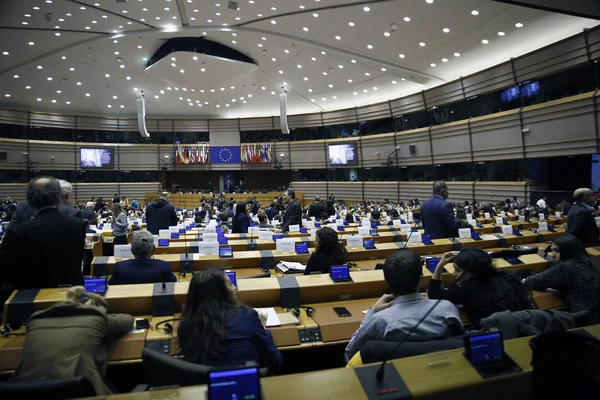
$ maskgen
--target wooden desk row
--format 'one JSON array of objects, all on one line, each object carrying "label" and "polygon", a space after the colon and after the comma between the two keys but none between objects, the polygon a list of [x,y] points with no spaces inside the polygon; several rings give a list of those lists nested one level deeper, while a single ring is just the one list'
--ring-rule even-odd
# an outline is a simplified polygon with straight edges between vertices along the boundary
[{"label": "wooden desk row", "polygon": [[[442,253],[461,247],[476,247],[480,248],[501,247],[512,245],[533,243],[552,240],[565,232],[563,228],[559,228],[554,232],[541,232],[535,233],[523,230],[522,236],[509,235],[503,236],[498,234],[492,235],[482,235],[480,240],[476,241],[472,239],[433,239],[433,245],[423,245],[422,243],[408,244],[409,249],[420,255]],[[293,252],[288,252],[265,250],[257,251],[233,251],[233,258],[221,258],[217,255],[201,255],[197,253],[187,255],[193,260],[193,266],[195,270],[217,266],[224,266],[234,268],[244,268],[259,267],[272,268],[281,261],[294,261],[306,263],[311,254],[297,254]],[[366,260],[384,258],[397,251],[405,244],[401,242],[393,242],[389,243],[378,243],[375,250],[367,250],[363,248],[347,248],[349,261]],[[185,255],[185,245],[174,243],[166,249],[179,252],[174,254],[157,254],[155,258],[170,262],[173,271],[180,271],[181,260]],[[119,261],[113,257],[96,257],[92,263],[92,274],[97,275],[103,275],[112,274],[114,264]],[[259,245],[268,245],[270,241],[256,240]]]}]

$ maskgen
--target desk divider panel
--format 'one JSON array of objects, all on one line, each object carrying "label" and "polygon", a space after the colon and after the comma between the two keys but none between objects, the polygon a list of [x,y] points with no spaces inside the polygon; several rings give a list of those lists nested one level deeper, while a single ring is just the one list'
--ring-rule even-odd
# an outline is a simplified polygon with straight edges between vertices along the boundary
[{"label": "desk divider panel", "polygon": [[273,254],[274,253],[270,250],[260,250],[261,260],[261,268],[272,269],[276,268],[275,267],[275,262]]},{"label": "desk divider panel", "polygon": [[280,304],[282,308],[294,308],[298,307],[302,305],[301,301],[299,285],[295,277],[291,276],[285,276],[281,277],[277,277],[280,288]]},{"label": "desk divider panel", "polygon": [[108,274],[108,262],[110,257],[102,256],[103,257],[98,257],[94,258],[91,265],[91,270],[92,268],[91,274],[94,276],[107,276]]},{"label": "desk divider panel", "polygon": [[8,304],[5,323],[10,324],[10,323],[21,324],[25,323],[34,312],[34,301],[40,290],[41,289],[26,289],[24,290],[20,290],[16,293]]},{"label": "desk divider panel", "polygon": [[152,317],[172,316],[175,312],[174,283],[170,282],[171,283],[155,283],[153,288],[152,301]]}]

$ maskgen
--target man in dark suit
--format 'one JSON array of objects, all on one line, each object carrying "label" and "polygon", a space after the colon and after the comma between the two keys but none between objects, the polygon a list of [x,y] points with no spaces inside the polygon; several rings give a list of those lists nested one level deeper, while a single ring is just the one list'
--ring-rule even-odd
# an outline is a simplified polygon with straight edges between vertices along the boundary
[{"label": "man in dark suit", "polygon": [[269,220],[273,220],[275,217],[275,216],[279,214],[279,212],[277,209],[277,204],[276,202],[272,202],[270,207],[265,210],[265,213],[269,219]]},{"label": "man in dark suit", "polygon": [[309,217],[313,217],[318,218],[325,212],[326,214],[327,210],[325,206],[322,202],[321,203],[320,197],[317,196],[314,203],[310,205],[308,209],[308,213]]},{"label": "man in dark suit", "polygon": [[288,189],[285,195],[286,201],[288,204],[280,229],[284,232],[289,231],[289,225],[298,225],[302,226],[302,212],[301,207],[299,203],[296,199],[294,190]]},{"label": "man in dark suit", "polygon": [[455,236],[460,223],[455,219],[454,212],[452,205],[446,201],[448,194],[448,189],[445,181],[436,181],[433,186],[433,197],[425,202],[421,207],[422,222],[425,230],[425,235],[429,235],[433,239],[446,238]]},{"label": "man in dark suit", "polygon": [[170,195],[166,192],[162,192],[161,197],[153,203],[148,206],[146,212],[147,229],[154,235],[158,235],[160,229],[165,230],[170,226],[176,226],[178,222],[177,214],[176,214],[174,206],[168,201]]},{"label": "man in dark suit", "polygon": [[[81,210],[75,209],[69,205],[70,199],[70,195],[72,191],[72,186],[68,181],[62,180],[57,180],[60,186],[61,193],[60,194],[60,198],[61,202],[58,206],[58,210],[63,214],[77,218],[81,218]],[[26,201],[21,201],[18,205],[10,221],[10,225],[14,226],[18,223],[32,219],[35,217],[38,210]]]},{"label": "man in dark suit", "polygon": [[151,258],[153,254],[155,247],[152,234],[147,230],[134,232],[131,242],[131,251],[135,259],[117,262],[114,267],[113,274],[109,281],[109,285],[129,284],[156,283],[167,282],[176,282],[177,278],[171,271],[170,263],[166,261]]},{"label": "man in dark suit", "polygon": [[5,235],[0,252],[0,281],[6,284],[11,284],[17,289],[42,288],[55,288],[61,285],[81,285],[83,281],[81,269],[84,251],[86,223],[80,219],[63,214],[58,209],[61,199],[61,189],[58,181],[51,177],[39,177],[30,181],[27,190],[27,202],[38,211],[33,219],[23,221],[15,226],[11,224]]},{"label": "man in dark suit", "polygon": [[573,195],[574,202],[568,213],[567,222],[567,228],[566,232],[576,237],[587,247],[591,247],[600,245],[599,232],[596,224],[593,206],[595,202],[594,198],[594,194],[592,190],[587,188],[580,188],[575,191]]},{"label": "man in dark suit", "polygon": [[97,219],[96,215],[93,210],[94,210],[95,204],[94,202],[88,202],[85,207],[81,210],[81,218],[89,221],[91,226],[92,225],[96,225],[97,223]]}]

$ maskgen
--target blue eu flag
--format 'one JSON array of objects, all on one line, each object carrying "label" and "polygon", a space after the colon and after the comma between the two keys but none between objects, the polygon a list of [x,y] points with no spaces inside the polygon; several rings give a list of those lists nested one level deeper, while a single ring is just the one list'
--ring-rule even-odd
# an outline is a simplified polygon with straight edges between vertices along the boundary
[{"label": "blue eu flag", "polygon": [[241,159],[240,146],[211,146],[210,149],[211,156],[211,160],[210,160],[212,164],[241,164]]}]

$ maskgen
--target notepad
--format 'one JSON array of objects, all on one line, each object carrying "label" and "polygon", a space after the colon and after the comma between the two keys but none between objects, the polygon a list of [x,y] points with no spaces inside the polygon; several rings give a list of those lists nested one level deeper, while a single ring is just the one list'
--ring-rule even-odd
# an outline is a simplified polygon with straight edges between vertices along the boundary
[{"label": "notepad", "polygon": [[272,308],[254,308],[257,312],[267,314],[267,318],[266,327],[279,326],[281,326],[281,322],[274,308],[270,307]]}]

